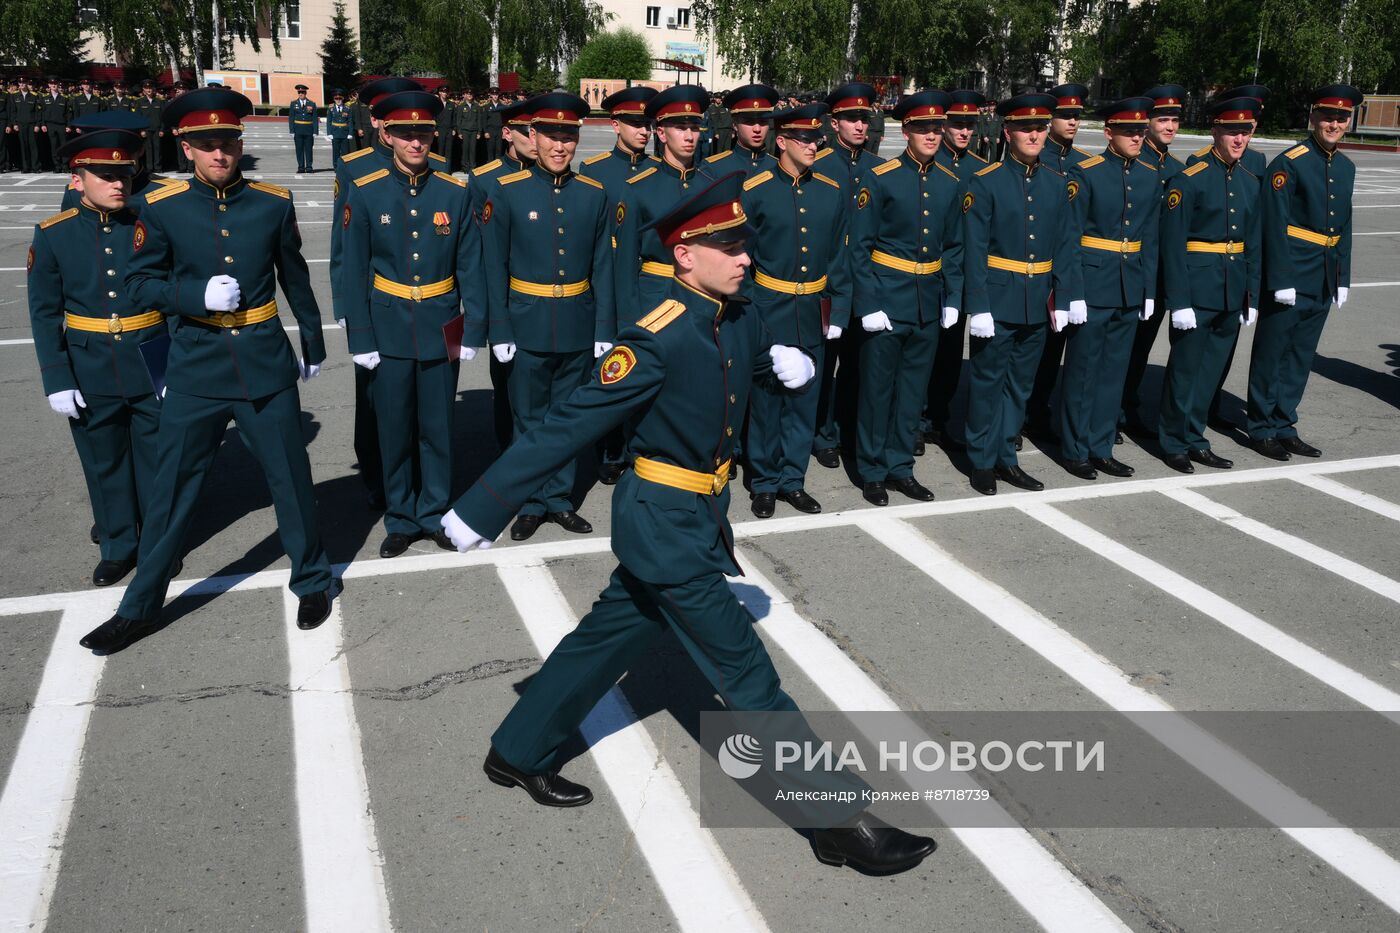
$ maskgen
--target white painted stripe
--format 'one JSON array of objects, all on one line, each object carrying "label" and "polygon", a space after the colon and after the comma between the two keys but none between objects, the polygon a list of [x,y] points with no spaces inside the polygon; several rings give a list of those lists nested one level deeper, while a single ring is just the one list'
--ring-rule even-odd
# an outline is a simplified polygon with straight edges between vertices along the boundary
[{"label": "white painted stripe", "polygon": [[1050,506],[1024,504],[1020,511],[1209,617],[1249,641],[1364,706],[1386,713],[1400,725],[1400,695],[1324,654],[1186,577],[1138,553],[1081,522]]},{"label": "white painted stripe", "polygon": [[77,640],[111,616],[119,602],[114,595],[104,594],[63,611],[44,669],[0,802],[0,933],[41,933],[46,924],[77,788],[83,746],[105,659],[79,647]]},{"label": "white painted stripe", "polygon": [[1350,287],[1351,289],[1364,288],[1386,288],[1400,286],[1400,281],[1395,281],[1391,282],[1381,282],[1359,283],[1353,283]]},{"label": "white painted stripe", "polygon": [[308,933],[341,933],[346,930],[387,933],[392,930],[380,848],[376,836],[362,754],[361,738],[353,707],[347,658],[342,654],[343,630],[339,599],[334,600],[330,617],[317,629],[307,632],[295,628],[298,599],[288,591],[283,594],[288,644],[297,812]]},{"label": "white painted stripe", "polygon": [[1347,558],[1313,544],[1303,539],[1248,517],[1232,508],[1188,490],[1173,490],[1163,493],[1168,497],[1235,529],[1287,552],[1395,602],[1400,602],[1400,583]]},{"label": "white painted stripe", "polygon": [[[1244,756],[1182,716],[1134,717],[1132,721],[1171,751],[1392,910],[1400,913],[1400,863],[1353,830],[1338,826],[1333,818],[1289,789]],[[1157,696],[1131,683],[1126,673],[1015,596],[966,567],[911,525],[890,519],[873,518],[861,524],[880,543],[915,566],[975,610],[1018,639],[1114,709],[1123,712],[1176,712],[1171,706]],[[1307,825],[1324,827],[1302,829],[1286,825],[1289,817],[1308,813]]]},{"label": "white painted stripe", "polygon": [[[1040,845],[1026,830],[1015,827],[976,828],[950,826],[949,830],[1043,929],[1057,933],[1090,933],[1128,930],[1127,926],[1076,877]],[[741,553],[740,561],[745,577],[731,582],[731,588],[741,596],[746,586],[760,588],[768,599],[767,613],[757,620],[760,628],[825,694],[837,708],[849,711],[877,711],[897,714],[901,709],[879,686],[828,638],[798,614],[793,604]],[[948,775],[952,789],[976,787],[969,775]],[[918,731],[918,726],[911,723],[895,729],[909,734]],[[941,808],[933,802],[928,806],[937,814]],[[1002,810],[1007,824],[1015,822]]]},{"label": "white painted stripe", "polygon": [[1400,231],[1381,231],[1377,232],[1354,232],[1352,237],[1381,236],[1400,236]]},{"label": "white painted stripe", "polygon": [[1326,478],[1319,475],[1302,475],[1291,478],[1297,483],[1340,499],[1356,506],[1396,521],[1400,521],[1400,505],[1391,501]]},{"label": "white painted stripe", "polygon": [[[613,687],[590,713],[580,730],[641,851],[662,894],[683,930],[767,931],[768,926],[710,832],[704,826],[670,765],[664,760],[618,687]],[[541,656],[547,656],[578,622],[549,570],[539,565],[498,568],[498,574]]]}]

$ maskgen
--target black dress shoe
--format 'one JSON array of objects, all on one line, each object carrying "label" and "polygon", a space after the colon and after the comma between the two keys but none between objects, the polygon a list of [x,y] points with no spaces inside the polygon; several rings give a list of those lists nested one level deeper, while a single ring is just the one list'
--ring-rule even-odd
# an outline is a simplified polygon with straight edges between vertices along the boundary
[{"label": "black dress shoe", "polygon": [[974,469],[970,476],[970,482],[973,489],[984,495],[995,495],[997,491],[996,475],[992,469]]},{"label": "black dress shoe", "polygon": [[110,586],[118,582],[126,576],[136,565],[135,560],[101,560],[93,571],[92,578],[93,585],[101,587]]},{"label": "black dress shoe", "polygon": [[914,835],[886,824],[867,813],[861,813],[850,828],[837,828],[813,831],[811,839],[812,848],[818,860],[829,865],[842,866],[848,864],[867,872],[889,874],[907,870],[916,866],[936,849],[936,843],[932,838]]},{"label": "black dress shoe", "polygon": [[799,489],[790,491],[780,492],[777,497],[786,502],[800,512],[807,514],[819,514],[822,510],[820,503],[803,489]]},{"label": "black dress shoe", "polygon": [[1317,458],[1321,456],[1322,451],[1305,442],[1301,438],[1294,436],[1278,438],[1278,443],[1289,453],[1311,458]]},{"label": "black dress shoe", "polygon": [[94,545],[100,545],[100,535],[98,527],[95,523],[90,528],[90,542]]},{"label": "black dress shoe", "polygon": [[386,501],[382,491],[367,491],[367,504],[370,510],[375,511],[384,511],[386,507]]},{"label": "black dress shoe", "polygon": [[1187,450],[1190,459],[1203,465],[1218,469],[1228,469],[1233,467],[1233,461],[1216,455],[1208,448],[1195,448]]},{"label": "black dress shoe", "polygon": [[935,497],[934,493],[921,484],[918,480],[911,476],[902,478],[891,478],[886,480],[886,486],[914,500],[924,502],[933,501]]},{"label": "black dress shoe", "polygon": [[819,464],[825,468],[834,469],[840,467],[840,457],[838,448],[822,448],[815,451],[815,457]]},{"label": "black dress shoe", "polygon": [[921,438],[916,440],[913,449],[913,456],[918,457],[923,457],[926,451],[926,446],[924,440]]},{"label": "black dress shoe", "polygon": [[405,552],[412,543],[416,540],[416,536],[399,533],[391,533],[386,536],[379,549],[379,557],[384,558],[395,558]]},{"label": "black dress shoe", "polygon": [[522,541],[527,540],[534,535],[543,520],[543,516],[531,514],[520,515],[512,525],[510,534],[512,541]]},{"label": "black dress shoe", "polygon": [[625,463],[613,463],[609,462],[601,465],[599,469],[599,482],[607,486],[615,485],[621,476],[625,469]]},{"label": "black dress shoe", "polygon": [[579,534],[590,534],[594,531],[592,525],[573,510],[566,510],[562,511],[547,513],[547,519],[570,533]]},{"label": "black dress shoe", "polygon": [[1291,454],[1283,445],[1279,439],[1271,438],[1257,440],[1252,442],[1251,447],[1258,453],[1264,456],[1277,461],[1287,461],[1291,459]]},{"label": "black dress shoe", "polygon": [[1107,458],[1090,458],[1090,464],[1101,473],[1116,477],[1129,477],[1135,474],[1136,469],[1112,457]]},{"label": "black dress shoe", "polygon": [[874,505],[883,507],[888,505],[888,495],[886,490],[885,483],[876,481],[874,482],[864,482],[862,489],[862,494],[864,499]]},{"label": "black dress shoe", "polygon": [[998,465],[996,469],[996,476],[1019,488],[1031,491],[1040,491],[1044,489],[1044,484],[1029,475],[1018,465]]},{"label": "black dress shoe", "polygon": [[432,541],[441,549],[448,551],[456,551],[456,547],[444,530],[440,529],[430,536]]},{"label": "black dress shoe", "polygon": [[1020,452],[1023,448],[1024,439],[1022,434],[1018,433],[1015,437],[1013,443],[1014,451]]},{"label": "black dress shoe", "polygon": [[1194,473],[1194,467],[1188,455],[1183,453],[1164,454],[1163,462],[1169,467],[1182,473],[1189,474]]},{"label": "black dress shoe", "polygon": [[1115,437],[1114,442],[1115,446],[1124,444],[1124,433],[1120,430],[1115,432]]},{"label": "black dress shoe", "polygon": [[117,615],[116,615],[85,635],[79,642],[82,647],[107,653],[117,652],[132,644],[159,627],[159,619],[132,619]]},{"label": "black dress shoe", "polygon": [[329,617],[331,606],[331,598],[328,590],[310,594],[300,598],[296,621],[297,629],[306,630],[316,629]]},{"label": "black dress shoe", "polygon": [[1064,461],[1062,465],[1066,471],[1072,475],[1082,479],[1092,481],[1098,479],[1098,473],[1094,466],[1087,460],[1078,460],[1076,461]]},{"label": "black dress shoe", "polygon": [[492,782],[500,786],[511,787],[517,786],[523,788],[535,802],[543,806],[560,807],[573,807],[587,805],[594,797],[588,788],[562,778],[555,772],[540,774],[528,774],[508,765],[492,746],[483,766],[483,771]]},{"label": "black dress shoe", "polygon": [[770,518],[775,512],[776,493],[758,493],[753,496],[751,503],[752,513],[759,518]]}]

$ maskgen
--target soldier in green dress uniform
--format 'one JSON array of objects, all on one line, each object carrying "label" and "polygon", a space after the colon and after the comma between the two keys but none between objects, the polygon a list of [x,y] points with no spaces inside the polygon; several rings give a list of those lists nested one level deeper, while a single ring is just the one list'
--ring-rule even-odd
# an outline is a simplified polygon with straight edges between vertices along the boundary
[{"label": "soldier in green dress uniform", "polygon": [[48,90],[40,99],[39,133],[47,140],[46,152],[50,162],[50,171],[57,173],[67,173],[62,158],[59,154],[59,150],[66,141],[70,133],[68,123],[71,116],[71,111],[68,97],[63,94],[59,80],[52,76],[48,82]]},{"label": "soldier in green dress uniform", "polygon": [[318,107],[308,97],[308,85],[299,84],[294,87],[298,96],[290,104],[288,110],[288,130],[294,140],[298,173],[310,173],[314,171],[313,164],[314,146],[319,130]]},{"label": "soldier in green dress uniform", "polygon": [[327,133],[331,141],[332,164],[334,169],[346,153],[350,138],[352,117],[350,109],[345,103],[345,95],[343,89],[335,88],[332,94],[332,104],[327,108],[326,119]]},{"label": "soldier in green dress uniform", "polygon": [[161,156],[161,144],[164,132],[161,117],[165,102],[157,95],[153,81],[146,79],[141,82],[140,96],[135,103],[135,112],[146,120],[146,126],[141,133],[144,145],[145,165],[148,171],[158,172],[162,169]]},{"label": "soldier in green dress uniform", "polygon": [[773,113],[780,96],[776,89],[761,84],[743,86],[724,96],[724,109],[731,114],[735,145],[731,148],[708,157],[705,161],[705,171],[715,177],[741,169],[750,178],[764,171],[776,169],[777,161],[766,148],[773,131]]}]

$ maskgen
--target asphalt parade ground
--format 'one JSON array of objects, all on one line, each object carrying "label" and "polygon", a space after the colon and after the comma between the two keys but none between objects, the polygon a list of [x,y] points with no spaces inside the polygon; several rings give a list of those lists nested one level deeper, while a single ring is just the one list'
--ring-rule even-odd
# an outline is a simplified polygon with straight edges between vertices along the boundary
[{"label": "asphalt parade ground", "polygon": [[[927,823],[940,848],[915,871],[883,879],[818,864],[800,834],[776,829],[709,829],[700,818],[699,716],[720,704],[676,641],[663,637],[589,716],[564,774],[595,789],[596,802],[578,810],[544,810],[481,775],[489,737],[543,657],[587,609],[611,572],[607,488],[580,489],[590,537],[544,525],[532,541],[459,556],[422,541],[397,560],[376,557],[383,533],[354,469],[352,365],[330,316],[327,262],[332,193],[328,142],[318,139],[315,175],[297,175],[284,126],[254,123],[247,134],[248,175],[292,188],[331,354],[320,377],[300,388],[324,540],[345,581],[328,623],[300,633],[267,491],[256,463],[231,429],[207,484],[164,630],[109,658],[80,649],[76,639],[112,614],[123,589],[92,589],[91,513],[69,431],[45,403],[29,333],[24,265],[33,225],[56,211],[66,175],[0,177],[0,687],[0,931],[714,931],[956,930],[961,931],[1392,931],[1400,928],[1400,831],[1393,828],[968,829]],[[789,692],[804,709],[913,711],[1378,710],[1400,729],[1400,339],[1400,157],[1359,151],[1351,301],[1330,316],[1303,405],[1299,432],[1325,455],[1278,465],[1244,447],[1242,433],[1209,435],[1235,469],[1182,476],[1161,465],[1154,445],[1130,439],[1117,453],[1138,475],[1083,483],[1028,441],[1021,462],[1048,490],[980,497],[968,487],[966,460],[931,447],[915,468],[936,502],[870,508],[846,472],[810,466],[808,488],[826,511],[754,520],[738,487],[731,508],[745,575],[730,584],[750,611]],[[461,366],[454,438],[462,489],[495,457],[485,355]],[[1251,334],[1244,332],[1227,385],[1226,416],[1242,421]],[[1153,354],[1145,397],[1155,398],[1167,357],[1165,327]],[[585,127],[580,159],[610,144],[605,128]],[[1218,759],[1184,756],[1213,781]],[[893,123],[884,153],[900,149]]]}]

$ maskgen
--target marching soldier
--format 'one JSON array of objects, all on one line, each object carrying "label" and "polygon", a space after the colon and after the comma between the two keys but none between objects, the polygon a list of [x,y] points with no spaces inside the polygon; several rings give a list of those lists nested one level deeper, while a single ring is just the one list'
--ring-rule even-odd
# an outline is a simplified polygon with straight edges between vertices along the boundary
[{"label": "marching soldier", "polygon": [[326,120],[327,132],[331,142],[332,164],[334,169],[346,153],[351,131],[352,114],[344,101],[345,95],[342,89],[337,88],[333,92],[333,102],[327,110]]},{"label": "marching soldier", "polygon": [[478,166],[477,151],[482,129],[482,111],[479,105],[475,102],[473,90],[468,86],[462,90],[460,101],[457,106],[454,132],[461,148],[460,165],[462,171],[470,173]]},{"label": "marching soldier", "polygon": [[[839,86],[824,98],[829,112],[829,122],[836,135],[834,144],[817,152],[817,165],[822,173],[837,180],[846,196],[848,212],[853,212],[862,180],[883,161],[865,148],[876,99],[875,88],[868,84],[857,82]],[[843,441],[853,449],[854,438],[841,432],[854,429],[859,382],[859,350],[857,334],[845,333],[837,341],[835,352],[826,352],[822,380],[818,387],[821,394],[813,443],[815,457],[822,466],[833,469],[840,466],[840,451]]]},{"label": "marching soldier", "polygon": [[864,499],[878,506],[888,505],[888,488],[917,501],[933,501],[934,495],[913,476],[914,449],[941,328],[952,328],[962,302],[962,196],[967,186],[954,171],[936,160],[950,97],[943,91],[927,90],[903,97],[892,113],[901,122],[907,143],[904,153],[872,170],[858,193],[852,231],[852,260],[856,277],[856,310],[861,316],[857,464]]},{"label": "marching soldier", "polygon": [[[593,608],[547,660],[492,738],[484,772],[496,785],[522,787],[538,805],[565,807],[589,804],[591,791],[558,775],[558,750],[603,696],[661,630],[673,630],[731,710],[799,711],[785,691],[751,620],[724,580],[738,572],[728,520],[727,465],[753,382],[776,380],[796,391],[816,372],[805,353],[767,340],[759,314],[730,298],[742,286],[748,261],[742,242],[751,235],[739,199],[740,173],[733,173],[658,218],[658,236],[672,248],[676,270],[663,302],[635,324],[627,325],[588,381],[543,426],[520,439],[454,506],[444,523],[459,551],[490,544],[522,501],[561,466],[615,425],[628,423],[634,467],[615,488],[613,545],[620,563]],[[883,825],[856,806],[849,807],[843,829],[816,829],[812,844],[819,860],[885,872],[910,869],[933,851],[934,841]],[[785,785],[811,789],[813,780],[789,770],[779,777]]]},{"label": "marching soldier", "polygon": [[154,84],[149,78],[141,82],[141,95],[135,103],[135,112],[146,119],[146,127],[141,131],[147,171],[157,172],[161,170],[161,144],[164,134],[161,116],[165,105],[163,100],[156,96]]},{"label": "marching soldier", "polygon": [[962,203],[964,218],[964,313],[968,314],[970,382],[965,441],[972,468],[971,486],[984,495],[996,494],[998,478],[1020,488],[1038,492],[1044,485],[1025,472],[1017,463],[1016,440],[1025,417],[1025,405],[1044,346],[1048,328],[1063,329],[1070,311],[1083,313],[1082,282],[1067,182],[1063,175],[1039,160],[1053,109],[1060,103],[1053,95],[1031,93],[1015,96],[996,105],[1003,122],[1007,158],[975,173]]},{"label": "marching soldier", "polygon": [[294,139],[298,173],[313,173],[313,159],[315,139],[319,132],[319,120],[316,104],[307,98],[308,86],[299,83],[295,88],[298,96],[290,104],[288,110],[288,129]]},{"label": "marching soldier", "polygon": [[18,82],[18,91],[10,97],[10,121],[18,140],[20,170],[25,173],[36,173],[41,171],[40,150],[39,141],[42,134],[42,103],[39,97],[32,92],[29,77],[21,76]]},{"label": "marching soldier", "polygon": [[[484,191],[480,219],[489,312],[487,339],[492,348],[509,346],[512,363],[508,389],[518,437],[545,422],[586,379],[593,362],[611,349],[617,328],[613,298],[613,253],[609,232],[613,222],[603,183],[570,171],[582,123],[591,108],[583,98],[567,93],[549,93],[530,100],[536,161],[529,169],[496,177],[491,187]],[[546,519],[574,534],[591,534],[592,526],[575,512],[571,499],[576,463],[568,461],[523,502],[511,531],[512,540],[528,540]]]},{"label": "marching soldier", "polygon": [[[827,340],[838,338],[849,323],[852,297],[851,260],[847,247],[848,207],[838,182],[812,170],[820,143],[825,104],[811,104],[782,111],[775,117],[779,157],[775,166],[748,177],[741,204],[757,234],[750,242],[753,282],[746,294],[774,341],[802,349],[820,367]],[[781,386],[764,385],[753,393],[744,449],[751,473],[752,511],[759,519],[773,516],[777,498],[803,513],[820,513],[820,503],[805,490],[805,477],[813,445],[819,392],[795,393]],[[742,122],[759,96],[735,99],[741,145],[747,147],[753,139]],[[829,303],[829,321],[823,322],[822,307]],[[731,164],[738,160],[731,157],[718,164]],[[742,88],[733,95],[753,92]]]},{"label": "marching soldier", "polygon": [[1127,362],[1141,316],[1152,311],[1156,292],[1161,193],[1156,168],[1140,158],[1154,100],[1143,97],[1123,99],[1099,110],[1109,145],[1102,154],[1077,163],[1070,171],[1069,189],[1079,240],[1086,307],[1070,315],[1060,399],[1061,456],[1066,470],[1081,479],[1094,480],[1099,472],[1126,478],[1135,471],[1113,456]]},{"label": "marching soldier", "polygon": [[[144,117],[127,111],[109,110],[73,120],[72,127],[79,138],[92,131],[117,129],[139,135],[140,130],[146,126]],[[129,177],[129,187],[127,193],[127,208],[137,213],[146,191],[177,184],[177,180],[164,177],[154,173],[144,164],[139,150],[136,154],[136,163]],[[75,178],[66,188],[60,206],[61,211],[81,206],[82,192]]]},{"label": "marching soldier", "polygon": [[95,586],[109,586],[123,579],[136,564],[143,513],[150,508],[157,465],[157,434],[161,409],[140,351],[140,346],[167,333],[160,311],[139,310],[123,284],[137,218],[130,206],[131,174],[136,171],[142,141],[135,133],[115,129],[89,130],[63,147],[62,155],[70,162],[80,203],[38,224],[30,251],[27,289],[35,347],[50,408],[67,418],[85,476],[101,543],[101,559],[91,577]]},{"label": "marching soldier", "polygon": [[732,125],[737,144],[731,149],[709,157],[705,160],[707,173],[717,178],[733,170],[743,170],[749,178],[777,167],[777,161],[766,147],[772,134],[773,111],[779,99],[777,90],[762,84],[746,85],[730,92],[724,98],[724,109],[732,115]]},{"label": "marching soldier", "polygon": [[1364,95],[1349,84],[1316,88],[1310,95],[1310,137],[1273,159],[1263,191],[1263,259],[1265,303],[1252,348],[1248,398],[1248,433],[1254,449],[1276,460],[1286,460],[1293,454],[1317,458],[1322,452],[1299,437],[1296,426],[1301,401],[1317,345],[1333,303],[1341,310],[1348,298],[1352,243],[1352,199],[1355,176],[1355,164],[1336,148]]},{"label": "marching soldier", "polygon": [[62,173],[66,170],[59,152],[69,133],[68,121],[71,116],[68,98],[61,93],[60,83],[57,78],[50,77],[48,84],[48,93],[41,99],[40,128],[41,133],[48,142],[47,151],[50,161],[50,170],[55,173]]},{"label": "marching soldier", "polygon": [[440,85],[435,89],[441,108],[438,113],[434,137],[432,143],[432,151],[443,157],[447,165],[444,171],[452,172],[452,147],[453,134],[456,121],[456,104],[451,100],[450,89],[447,85]]},{"label": "marching soldier", "polygon": [[475,264],[468,261],[470,215],[465,181],[433,169],[428,157],[442,100],[418,89],[391,94],[377,100],[372,109],[388,147],[389,165],[355,179],[338,221],[344,229],[340,298],[346,311],[348,344],[355,366],[374,371],[372,389],[383,468],[386,537],[378,553],[386,559],[401,555],[414,541],[429,537],[448,550],[452,546],[441,533],[441,517],[450,499],[452,414],[460,360],[475,357],[475,349],[463,348],[461,338],[448,339],[447,325],[459,316],[462,304],[460,282],[468,281]]},{"label": "marching soldier", "polygon": [[1211,108],[1213,145],[1209,154],[1180,172],[1167,191],[1162,229],[1160,262],[1165,263],[1166,309],[1171,314],[1171,347],[1160,410],[1158,436],[1167,465],[1183,473],[1194,472],[1193,462],[1219,469],[1231,468],[1233,462],[1214,453],[1204,435],[1210,402],[1240,328],[1255,323],[1261,280],[1261,185],[1241,161],[1259,111],[1259,102],[1251,97],[1217,101]]},{"label": "marching soldier", "polygon": [[[314,378],[325,355],[319,313],[301,247],[291,193],[285,188],[244,179],[240,173],[242,118],[253,111],[249,99],[224,87],[209,87],[183,94],[164,111],[164,123],[188,149],[196,170],[193,179],[148,195],[132,234],[132,258],[127,266],[126,287],[137,308],[161,311],[173,319],[158,440],[158,466],[152,507],[145,513],[137,569],[115,616],[80,640],[83,647],[116,652],[154,629],[204,482],[231,417],[267,476],[283,544],[291,560],[290,588],[299,598],[297,626],[306,630],[320,625],[330,612],[331,569],[317,530],[315,494],[302,431],[297,378]],[[301,358],[294,353],[278,316],[276,293],[279,282],[300,328]]]}]

